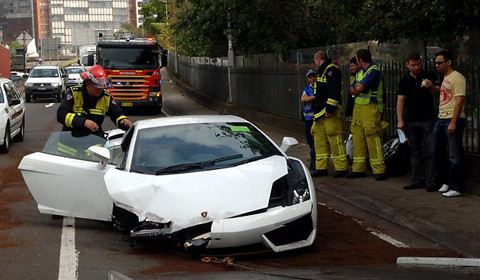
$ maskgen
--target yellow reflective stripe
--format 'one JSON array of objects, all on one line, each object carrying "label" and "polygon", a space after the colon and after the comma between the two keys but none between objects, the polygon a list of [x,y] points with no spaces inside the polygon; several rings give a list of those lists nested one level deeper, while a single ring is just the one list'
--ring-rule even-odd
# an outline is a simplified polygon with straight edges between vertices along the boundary
[{"label": "yellow reflective stripe", "polygon": [[353,161],[356,162],[366,162],[366,157],[353,157]]},{"label": "yellow reflective stripe", "polygon": [[327,100],[327,104],[334,106],[336,106],[339,102],[339,101],[329,98]]},{"label": "yellow reflective stripe", "polygon": [[376,136],[378,137],[375,137],[375,142],[378,158],[379,160],[383,161],[383,146],[382,148],[380,137]]},{"label": "yellow reflective stripe", "polygon": [[322,159],[329,158],[329,154],[317,154],[316,157],[318,159]]},{"label": "yellow reflective stripe", "polygon": [[89,112],[90,110],[90,114],[99,115],[104,115],[104,114],[103,110],[97,109],[90,109]]},{"label": "yellow reflective stripe", "polygon": [[110,97],[109,95],[105,95],[97,102],[95,110],[98,110],[102,112],[102,115],[104,115],[108,112],[110,101]]},{"label": "yellow reflective stripe", "polygon": [[340,155],[338,156],[332,156],[333,159],[346,159],[346,155]]},{"label": "yellow reflective stripe", "polygon": [[346,157],[346,145],[345,147],[344,142],[340,136],[337,136],[336,138],[338,149],[339,147],[339,155],[345,155]]},{"label": "yellow reflective stripe", "polygon": [[370,162],[373,163],[382,163],[385,161],[382,159],[370,159]]},{"label": "yellow reflective stripe", "polygon": [[77,151],[77,150],[59,142],[58,144],[57,142],[57,150],[66,154],[68,154],[74,156],[76,155]]},{"label": "yellow reflective stripe", "polygon": [[67,113],[67,114],[65,118],[65,125],[68,127],[73,127],[72,123],[75,116],[75,113]]},{"label": "yellow reflective stripe", "polygon": [[116,120],[116,124],[118,128],[119,125],[119,123],[122,119],[126,119],[127,117],[123,115],[119,116]]},{"label": "yellow reflective stripe", "polygon": [[318,113],[315,114],[314,117],[316,119],[322,116],[325,112],[325,108],[323,109]]}]

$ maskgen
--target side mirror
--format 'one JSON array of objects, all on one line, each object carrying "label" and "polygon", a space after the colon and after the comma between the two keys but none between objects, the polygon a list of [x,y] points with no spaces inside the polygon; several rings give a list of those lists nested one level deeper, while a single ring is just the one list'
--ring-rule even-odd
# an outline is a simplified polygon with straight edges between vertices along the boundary
[{"label": "side mirror", "polygon": [[9,102],[9,106],[12,106],[17,105],[21,103],[21,100],[17,99],[14,99]]},{"label": "side mirror", "polygon": [[298,142],[295,138],[291,137],[284,137],[282,141],[282,143],[281,147],[280,147],[283,152],[287,152],[287,151],[289,148],[294,146],[298,144]]},{"label": "side mirror", "polygon": [[99,170],[103,170],[106,166],[108,162],[110,159],[110,152],[107,148],[96,146],[92,146],[87,149],[89,150],[93,158],[99,160],[99,164],[97,165],[97,169]]},{"label": "side mirror", "polygon": [[161,67],[166,67],[168,63],[168,52],[167,50],[163,50],[161,56]]}]

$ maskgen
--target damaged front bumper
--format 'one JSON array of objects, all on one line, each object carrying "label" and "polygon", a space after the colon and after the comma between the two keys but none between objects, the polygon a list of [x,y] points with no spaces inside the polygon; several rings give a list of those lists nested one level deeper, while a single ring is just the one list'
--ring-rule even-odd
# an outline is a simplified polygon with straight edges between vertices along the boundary
[{"label": "damaged front bumper", "polygon": [[192,246],[200,246],[210,249],[220,248],[237,247],[260,243],[269,248],[275,252],[280,252],[309,246],[313,244],[316,236],[316,211],[313,211],[316,206],[310,202],[306,202],[287,207],[277,207],[258,214],[233,218],[217,220],[213,221],[210,232],[187,241],[184,245],[186,249]]}]

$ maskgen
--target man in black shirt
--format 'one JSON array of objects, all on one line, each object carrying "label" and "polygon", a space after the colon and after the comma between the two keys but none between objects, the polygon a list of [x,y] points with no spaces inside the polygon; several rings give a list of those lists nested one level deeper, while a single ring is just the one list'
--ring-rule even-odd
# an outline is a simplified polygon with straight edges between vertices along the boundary
[{"label": "man in black shirt", "polygon": [[[410,72],[400,80],[398,91],[397,108],[397,116],[398,120],[397,127],[405,132],[411,148],[411,174],[412,184],[404,187],[405,190],[425,188],[425,172],[422,148],[422,142],[424,142],[428,151],[429,166],[431,166],[431,151],[430,151],[433,127],[436,117],[435,115],[433,95],[431,91],[432,87],[427,88],[424,80],[428,80],[433,82],[437,80],[436,76],[430,72],[422,70],[422,62],[419,54],[413,52],[408,54],[406,64]],[[434,184],[434,179],[429,171],[428,185]]]}]

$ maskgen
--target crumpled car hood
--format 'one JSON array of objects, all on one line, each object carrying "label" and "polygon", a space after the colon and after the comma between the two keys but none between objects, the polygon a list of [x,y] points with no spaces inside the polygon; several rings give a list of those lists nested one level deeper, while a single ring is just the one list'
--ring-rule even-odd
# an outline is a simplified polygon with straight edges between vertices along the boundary
[{"label": "crumpled car hood", "polygon": [[271,189],[273,182],[287,173],[286,159],[281,156],[274,156],[235,167],[199,172],[156,176],[126,172],[112,168],[105,174],[105,182],[109,193],[116,205],[136,214],[140,221],[149,221],[163,223],[171,222],[171,231],[174,232],[187,227],[212,221],[218,219],[226,218],[261,209],[268,206]]}]

